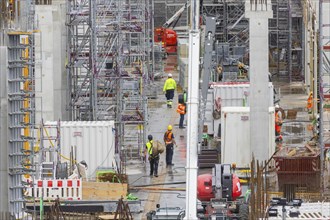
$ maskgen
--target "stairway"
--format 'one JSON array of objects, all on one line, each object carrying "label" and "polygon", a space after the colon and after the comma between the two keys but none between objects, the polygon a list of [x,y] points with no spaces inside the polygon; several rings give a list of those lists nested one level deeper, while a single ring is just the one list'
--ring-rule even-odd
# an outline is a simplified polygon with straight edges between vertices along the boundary
[{"label": "stairway", "polygon": [[198,156],[198,167],[201,168],[213,168],[215,164],[221,163],[220,162],[219,157],[220,159],[220,154],[217,149],[203,149],[199,155]]}]

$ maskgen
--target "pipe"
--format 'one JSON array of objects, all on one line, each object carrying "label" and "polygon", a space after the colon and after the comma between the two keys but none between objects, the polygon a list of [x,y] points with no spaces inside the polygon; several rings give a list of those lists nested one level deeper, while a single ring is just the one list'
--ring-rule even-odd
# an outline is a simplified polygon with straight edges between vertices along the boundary
[{"label": "pipe", "polygon": [[320,58],[319,56],[318,74],[318,78],[319,82],[318,81],[319,87],[319,124],[320,122],[319,129],[319,143],[321,152],[320,156],[321,164],[321,194],[323,198],[324,192],[324,150],[323,129],[323,85],[322,87],[323,81],[323,76],[322,78],[323,72],[323,12],[322,14],[323,6],[323,0],[320,0],[319,3],[319,42],[318,46]]}]

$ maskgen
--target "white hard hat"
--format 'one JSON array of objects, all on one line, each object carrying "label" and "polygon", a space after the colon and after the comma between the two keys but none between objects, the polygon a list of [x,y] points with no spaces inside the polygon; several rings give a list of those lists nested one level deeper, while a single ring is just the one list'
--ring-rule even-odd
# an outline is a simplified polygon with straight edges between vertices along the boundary
[{"label": "white hard hat", "polygon": [[277,104],[276,103],[275,108],[279,108],[281,107]]},{"label": "white hard hat", "polygon": [[172,74],[170,73],[169,72],[168,77],[172,77]]}]

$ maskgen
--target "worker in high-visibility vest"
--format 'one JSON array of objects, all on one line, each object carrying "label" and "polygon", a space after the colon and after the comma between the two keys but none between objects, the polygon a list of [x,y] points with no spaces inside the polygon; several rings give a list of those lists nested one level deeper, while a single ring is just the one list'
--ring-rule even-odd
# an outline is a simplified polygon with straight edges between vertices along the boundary
[{"label": "worker in high-visibility vest", "polygon": [[280,106],[278,105],[276,105],[275,108],[275,132],[276,140],[281,141],[282,139],[281,133],[282,121],[282,115],[280,110]]},{"label": "worker in high-visibility vest", "polygon": [[174,92],[176,88],[177,87],[176,82],[172,77],[173,77],[171,73],[168,74],[168,79],[166,80],[163,88],[163,92],[165,92],[165,95],[167,99],[167,106],[168,108],[172,108],[173,99],[174,95]]},{"label": "worker in high-visibility vest", "polygon": [[176,140],[175,142],[174,136],[172,130],[172,125],[168,125],[167,131],[165,132],[164,136],[164,140],[166,148],[166,167],[174,165],[172,162],[173,155],[174,149],[174,145],[176,145]]},{"label": "worker in high-visibility vest", "polygon": [[313,105],[313,92],[310,92],[309,96],[307,100],[307,104],[306,107],[309,113],[313,112],[312,111]]},{"label": "worker in high-visibility vest", "polygon": [[180,115],[179,128],[181,129],[186,128],[183,126],[184,118],[184,117],[186,113],[186,107],[185,103],[179,103],[177,109],[177,111]]},{"label": "worker in high-visibility vest", "polygon": [[146,149],[145,154],[149,153],[148,154],[148,159],[150,163],[150,176],[153,176],[158,177],[158,170],[159,158],[160,158],[159,154],[155,155],[155,153],[153,151],[153,137],[152,135],[148,135],[148,142],[146,144]]}]

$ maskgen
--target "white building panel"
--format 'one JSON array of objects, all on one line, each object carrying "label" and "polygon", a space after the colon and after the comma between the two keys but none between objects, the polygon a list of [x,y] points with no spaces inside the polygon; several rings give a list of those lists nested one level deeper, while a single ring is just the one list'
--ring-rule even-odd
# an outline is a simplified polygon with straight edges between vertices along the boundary
[{"label": "white building panel", "polygon": [[[249,98],[250,96],[250,86],[249,82],[227,82],[225,83],[214,83],[211,87],[214,93],[213,98],[214,111],[216,108],[216,101],[220,100],[221,108],[226,107],[246,107],[250,106]],[[213,126],[214,130],[209,129],[209,134],[214,134],[214,136],[218,136],[219,125],[222,119],[214,119],[212,128]],[[272,107],[274,102],[274,88],[272,83],[270,81],[269,86],[269,90],[270,94],[269,99],[269,106]]]},{"label": "white building panel", "polygon": [[[250,142],[250,107],[223,107],[221,114],[221,163],[229,164],[236,163],[237,167],[249,167],[251,162],[253,153],[251,149]],[[269,135],[270,139],[269,144],[265,146],[265,150],[267,150],[270,158],[275,151],[275,114],[274,109],[272,106],[269,110]]]},{"label": "white building panel", "polygon": [[[61,127],[60,131],[61,135],[61,152],[63,156],[68,157],[70,156],[71,146],[75,146],[77,154],[77,162],[85,160],[88,166],[87,175],[88,178],[95,178],[97,169],[116,167],[115,162],[115,134],[114,130],[115,126],[113,121],[61,121]],[[67,161],[62,156],[62,162]]]}]

